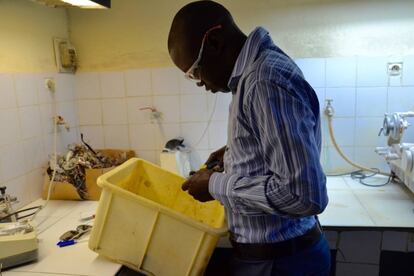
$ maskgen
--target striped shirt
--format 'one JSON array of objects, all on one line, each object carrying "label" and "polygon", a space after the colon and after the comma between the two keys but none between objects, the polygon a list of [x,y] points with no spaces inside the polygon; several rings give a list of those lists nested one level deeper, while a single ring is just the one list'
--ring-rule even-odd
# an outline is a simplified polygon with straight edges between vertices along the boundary
[{"label": "striped shirt", "polygon": [[315,92],[304,78],[302,72],[290,57],[274,44],[266,30],[259,27],[249,35],[239,55],[228,84],[233,94],[230,106],[227,147],[224,157],[225,173],[214,173],[210,179],[209,186],[210,193],[225,206],[228,225],[233,240],[242,243],[269,243],[282,241],[302,235],[316,224],[315,215],[322,212],[328,203],[326,184],[326,178],[320,163],[321,137],[319,104]]}]

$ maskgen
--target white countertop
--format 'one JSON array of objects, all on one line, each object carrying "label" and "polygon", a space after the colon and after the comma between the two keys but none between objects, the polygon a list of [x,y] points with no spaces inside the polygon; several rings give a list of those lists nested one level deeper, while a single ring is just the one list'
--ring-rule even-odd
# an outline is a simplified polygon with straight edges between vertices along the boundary
[{"label": "white countertop", "polygon": [[[82,239],[75,245],[59,248],[56,244],[59,240],[60,235],[69,230],[76,229],[77,226],[84,223],[79,220],[82,212],[90,213],[94,214],[97,206],[98,202],[94,201],[50,201],[47,207],[39,213],[35,220],[38,224],[39,254],[39,258],[37,262],[12,269],[3,273],[4,276],[23,276],[46,275],[98,275],[96,276],[115,275],[122,265],[110,261],[99,256],[88,248],[88,242],[89,235]],[[44,201],[40,199],[26,207],[41,205]]]},{"label": "white countertop", "polygon": [[[407,189],[400,184],[390,183],[381,187],[370,187],[362,185],[358,181],[347,176],[343,177],[328,177],[327,188],[328,186],[329,204],[325,211],[319,216],[322,226],[347,227],[382,227],[405,228],[414,228],[414,195]],[[385,182],[387,178],[379,176],[364,180],[371,184],[377,185]]]},{"label": "white countertop", "polygon": [[[72,246],[60,248],[56,245],[60,235],[69,230],[75,229],[81,222],[79,221],[81,212],[94,213],[98,203],[93,201],[51,201],[47,207],[41,212],[37,218],[39,238],[39,260],[35,263],[18,267],[3,273],[4,276],[62,275],[97,275],[102,276],[115,274],[122,266],[105,259],[88,249],[87,238]],[[328,177],[328,192],[330,201],[324,213],[320,215],[321,225],[331,227],[390,227],[403,228],[407,227],[414,228],[414,196],[398,184],[391,183],[385,186],[375,188],[364,186],[349,177]],[[385,178],[367,179],[373,184],[383,182]],[[27,207],[41,205],[44,201],[39,199]]]}]

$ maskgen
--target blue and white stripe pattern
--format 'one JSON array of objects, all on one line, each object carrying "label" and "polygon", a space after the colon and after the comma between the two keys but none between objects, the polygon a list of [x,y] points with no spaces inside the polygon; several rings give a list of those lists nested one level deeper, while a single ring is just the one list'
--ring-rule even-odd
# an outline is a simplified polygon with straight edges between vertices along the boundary
[{"label": "blue and white stripe pattern", "polygon": [[270,243],[286,240],[301,235],[314,226],[316,220],[314,215],[322,212],[328,203],[326,180],[320,162],[321,138],[319,102],[314,91],[304,78],[302,73],[293,60],[274,44],[266,30],[259,27],[250,34],[237,60],[228,84],[233,94],[229,117],[227,149],[224,157],[225,173],[214,173],[210,180],[209,187],[210,193],[226,207],[229,229],[234,240],[241,243]]}]

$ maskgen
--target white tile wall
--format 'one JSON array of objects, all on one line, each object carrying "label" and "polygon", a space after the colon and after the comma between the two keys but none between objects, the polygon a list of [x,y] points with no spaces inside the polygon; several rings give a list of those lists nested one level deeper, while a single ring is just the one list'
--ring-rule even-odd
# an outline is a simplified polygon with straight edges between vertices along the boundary
[{"label": "white tile wall", "polygon": [[179,73],[178,69],[174,68],[157,68],[152,70],[152,90],[154,95],[174,95],[179,94],[180,89],[179,86]]},{"label": "white tile wall", "polygon": [[355,87],[356,83],[356,58],[327,58],[326,61],[326,87]]},{"label": "white tile wall", "polygon": [[403,85],[408,86],[414,86],[414,56],[408,56],[404,58],[403,63]]},{"label": "white tile wall", "polygon": [[[71,127],[71,132],[67,132],[62,129],[58,135],[58,148],[61,152],[67,144],[75,142],[78,138],[78,122],[77,105],[74,94],[74,76],[67,74],[45,73],[36,74],[21,73],[17,74],[0,74],[0,93],[1,97],[0,112],[0,185],[6,186],[8,193],[18,197],[19,203],[17,207],[22,206],[40,197],[42,182],[42,174],[53,147],[53,115],[57,113],[65,118]],[[44,78],[52,78],[56,84],[56,91],[53,95],[45,87]],[[91,83],[86,81],[84,86]]]},{"label": "white tile wall", "polygon": [[358,88],[356,93],[357,97],[356,104],[356,116],[359,117],[370,116],[368,117],[382,116],[386,113],[387,109],[387,87],[376,87],[374,88]]},{"label": "white tile wall", "polygon": [[313,87],[325,87],[325,59],[317,58],[310,58],[306,59],[297,59],[296,62],[302,71],[306,79],[312,86]]},{"label": "white tile wall", "polygon": [[81,126],[80,129],[80,133],[84,133],[84,138],[87,143],[91,145],[93,145],[94,148],[101,149],[105,148],[103,126],[98,125],[100,126]]},{"label": "white tile wall", "polygon": [[76,92],[75,94],[78,100],[79,99],[97,99],[101,98],[102,93],[101,92],[99,80],[99,74],[97,73],[81,73],[76,75],[75,88]]},{"label": "white tile wall", "polygon": [[355,98],[356,92],[355,88],[326,88],[326,99],[331,99],[334,101],[332,102],[334,109],[335,113],[335,117],[351,117],[355,116]]},{"label": "white tile wall", "polygon": [[[81,73],[76,76],[76,93],[78,100],[78,111],[81,130],[90,132],[94,142],[105,147],[109,145],[109,140],[121,140],[120,134],[113,134],[101,126],[111,126],[113,131],[117,125],[123,134],[126,126],[128,131],[128,139],[124,138],[122,144],[129,142],[128,146],[152,159],[158,160],[158,151],[168,139],[181,134],[187,144],[195,149],[194,158],[198,163],[201,151],[204,155],[225,143],[227,135],[228,108],[231,101],[231,95],[220,94],[212,95],[185,78],[183,73],[172,66],[171,68],[149,68],[128,70],[123,72]],[[326,98],[334,99],[333,105],[335,110],[334,127],[338,142],[350,158],[372,165],[383,165],[382,160],[370,151],[377,146],[383,145],[386,139],[376,137],[382,122],[383,114],[391,109],[401,110],[408,109],[414,101],[412,87],[406,85],[410,83],[406,75],[402,87],[389,80],[386,71],[388,57],[369,58],[359,57],[349,58],[313,58],[295,60],[314,89],[320,102],[322,116]],[[326,121],[323,117],[324,150],[321,159],[327,171],[337,172],[353,169],[341,159],[332,146],[326,127]],[[162,113],[161,128],[150,120],[150,110],[140,111],[141,107],[154,107]],[[409,74],[413,57],[406,57],[404,61],[404,75]],[[211,114],[213,122],[200,142],[196,145],[207,124]],[[212,114],[215,101],[217,106]],[[98,138],[101,134],[106,139]],[[401,101],[402,97],[409,100]]]},{"label": "white tile wall", "polygon": [[368,86],[375,87],[382,87],[387,86],[388,80],[387,72],[387,68],[388,58],[363,57],[359,57],[357,60],[357,87],[364,87]]},{"label": "white tile wall", "polygon": [[126,125],[128,121],[127,116],[127,107],[125,98],[121,98],[119,99],[106,99],[102,100],[102,108],[103,124],[106,125],[114,125],[118,124],[119,125],[121,124]]},{"label": "white tile wall", "polygon": [[180,114],[182,122],[199,122],[206,121],[209,115],[207,112],[207,96],[204,94],[199,95],[181,95],[181,105]]},{"label": "white tile wall", "polygon": [[104,125],[104,130],[105,148],[122,149],[128,149],[130,144],[129,142],[128,127],[127,125]]},{"label": "white tile wall", "polygon": [[100,81],[102,96],[104,98],[115,98],[124,97],[125,95],[125,88],[124,75],[120,72],[106,72],[104,73],[100,73],[99,78],[100,76]]},{"label": "white tile wall", "polygon": [[38,103],[37,92],[37,86],[36,75],[32,74],[16,74],[15,77],[15,88],[17,98],[18,106],[23,106],[34,105]]},{"label": "white tile wall", "polygon": [[139,70],[129,70],[125,72],[125,78],[126,90],[127,96],[148,96],[152,94],[151,81],[151,71],[148,69],[141,69]]},{"label": "white tile wall", "polygon": [[13,75],[9,74],[0,74],[0,94],[1,98],[0,105],[0,109],[9,108],[14,108],[17,106],[17,102],[16,95],[14,92],[13,77]]}]

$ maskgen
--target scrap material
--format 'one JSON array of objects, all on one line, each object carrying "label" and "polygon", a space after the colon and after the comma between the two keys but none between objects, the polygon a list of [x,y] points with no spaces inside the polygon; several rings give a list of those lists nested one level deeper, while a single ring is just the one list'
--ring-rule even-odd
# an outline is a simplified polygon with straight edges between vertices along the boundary
[{"label": "scrap material", "polygon": [[88,195],[87,193],[85,173],[86,169],[97,169],[108,168],[119,165],[127,160],[127,154],[126,152],[114,157],[103,155],[100,151],[95,151],[83,144],[72,144],[68,146],[68,152],[64,155],[58,155],[56,164],[53,155],[49,163],[49,167],[47,170],[50,180],[55,169],[56,171],[55,182],[66,182],[71,184],[76,188],[81,199],[87,199]]}]

